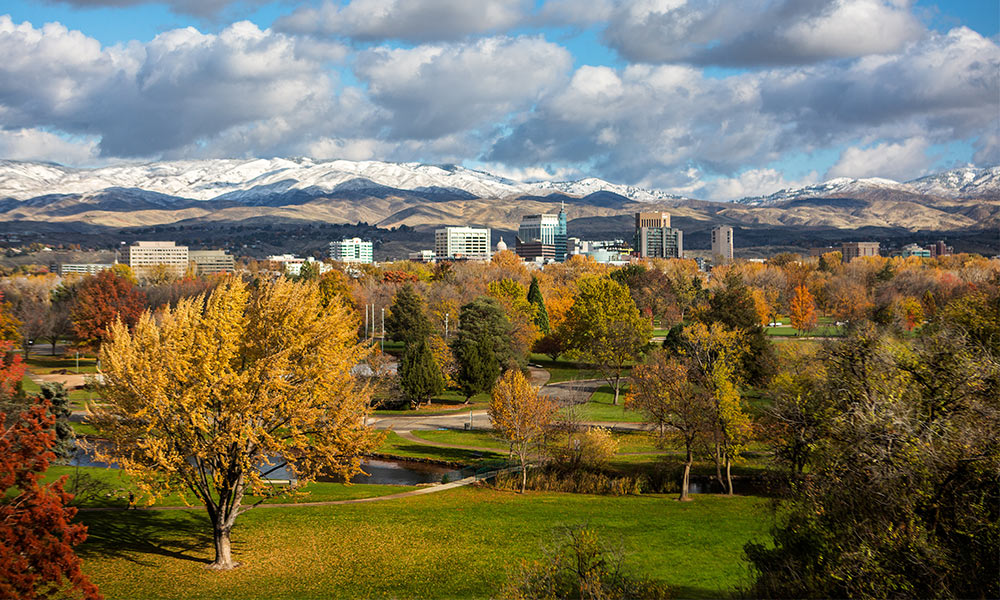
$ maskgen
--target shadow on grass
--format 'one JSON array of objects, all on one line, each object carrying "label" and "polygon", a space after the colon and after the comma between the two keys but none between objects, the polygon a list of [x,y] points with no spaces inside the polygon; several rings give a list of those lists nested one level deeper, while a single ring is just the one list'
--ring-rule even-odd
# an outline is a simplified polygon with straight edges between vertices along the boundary
[{"label": "shadow on grass", "polygon": [[385,448],[387,453],[402,456],[414,456],[468,464],[477,462],[481,460],[494,460],[502,455],[496,452],[482,452],[467,450],[404,442],[395,444],[392,448]]},{"label": "shadow on grass", "polygon": [[[91,512],[80,512],[77,518],[88,527],[88,539],[77,548],[77,553],[84,559],[91,557],[118,558],[149,567],[152,563],[144,559],[144,555],[158,555],[176,559],[208,564],[210,560],[189,555],[192,550],[211,549],[214,545],[211,526],[206,516],[194,511],[137,511]],[[240,543],[233,540],[233,551],[237,551]]]}]

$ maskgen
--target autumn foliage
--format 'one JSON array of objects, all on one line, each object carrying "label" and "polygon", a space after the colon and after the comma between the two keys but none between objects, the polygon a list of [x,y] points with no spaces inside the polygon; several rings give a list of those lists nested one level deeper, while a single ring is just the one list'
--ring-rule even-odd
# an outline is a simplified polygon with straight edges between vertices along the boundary
[{"label": "autumn foliage", "polygon": [[64,491],[65,477],[48,485],[40,482],[54,455],[51,450],[55,442],[54,417],[47,413],[48,404],[40,402],[7,425],[7,415],[0,413],[0,423],[4,423],[0,436],[0,490],[4,491],[0,505],[0,598],[77,598],[96,599],[101,597],[97,589],[82,572],[80,561],[72,548],[86,539],[86,526],[71,522],[77,510],[67,505],[73,496]]},{"label": "autumn foliage", "polygon": [[76,296],[71,311],[75,332],[78,340],[85,344],[97,344],[108,334],[111,324],[118,319],[130,326],[137,322],[146,306],[146,295],[126,278],[116,274],[111,270],[105,270],[82,281],[77,288]]},{"label": "autumn foliage", "polygon": [[800,332],[814,329],[817,324],[817,317],[815,309],[815,304],[813,296],[805,285],[801,284],[795,288],[795,294],[792,299],[790,305],[790,318],[792,326]]}]

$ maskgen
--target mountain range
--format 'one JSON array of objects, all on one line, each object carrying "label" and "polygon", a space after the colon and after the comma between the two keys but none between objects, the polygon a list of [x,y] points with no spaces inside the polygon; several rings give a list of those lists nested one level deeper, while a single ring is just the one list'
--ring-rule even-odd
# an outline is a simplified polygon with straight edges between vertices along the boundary
[{"label": "mountain range", "polygon": [[40,223],[66,231],[90,227],[123,228],[259,221],[314,223],[369,223],[383,229],[405,225],[421,231],[452,224],[479,224],[505,231],[515,230],[522,214],[554,211],[563,202],[582,235],[622,235],[630,228],[628,215],[639,210],[669,210],[677,226],[696,233],[722,223],[744,230],[802,232],[874,230],[904,232],[988,231],[1000,227],[1000,167],[954,169],[903,183],[879,178],[857,179],[838,178],[815,185],[729,202],[710,202],[592,178],[562,182],[523,182],[455,165],[277,158],[248,160],[224,159],[161,162],[80,169],[46,163],[0,161],[0,221],[29,230]]}]

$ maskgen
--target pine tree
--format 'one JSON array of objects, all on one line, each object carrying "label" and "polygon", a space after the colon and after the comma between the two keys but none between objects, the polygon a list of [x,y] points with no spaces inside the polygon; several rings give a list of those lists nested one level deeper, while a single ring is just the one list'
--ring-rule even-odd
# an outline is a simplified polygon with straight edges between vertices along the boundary
[{"label": "pine tree", "polygon": [[490,391],[503,369],[518,364],[511,346],[511,325],[499,303],[494,298],[481,297],[462,307],[460,315],[460,328],[456,337],[452,344],[452,349],[459,366],[457,381],[468,401],[474,395]]},{"label": "pine tree", "polygon": [[430,324],[424,312],[423,301],[412,285],[407,284],[396,293],[392,304],[385,320],[386,334],[389,339],[405,342],[407,345],[426,338],[430,331]]},{"label": "pine tree", "polygon": [[444,388],[444,381],[439,367],[434,359],[428,339],[424,338],[408,344],[401,358],[399,367],[400,375],[400,385],[406,397],[410,399],[414,408],[418,407],[424,400],[430,403],[431,399],[442,392]]},{"label": "pine tree", "polygon": [[527,300],[536,307],[535,319],[535,323],[541,333],[546,334],[550,333],[550,328],[548,315],[540,289],[537,277],[533,275],[527,295]]},{"label": "pine tree", "polygon": [[63,385],[57,382],[51,382],[42,384],[40,397],[49,403],[49,411],[55,418],[54,431],[56,436],[52,450],[58,458],[65,459],[71,458],[75,452],[76,442],[76,437],[70,421],[71,412],[68,406],[69,404],[68,394]]}]

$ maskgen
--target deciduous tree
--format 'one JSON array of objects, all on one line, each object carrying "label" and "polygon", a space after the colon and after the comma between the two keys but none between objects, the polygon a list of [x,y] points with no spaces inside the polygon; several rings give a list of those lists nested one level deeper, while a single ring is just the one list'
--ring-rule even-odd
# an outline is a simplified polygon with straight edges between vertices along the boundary
[{"label": "deciduous tree", "polygon": [[525,491],[527,475],[527,464],[531,450],[538,445],[552,421],[556,411],[556,407],[549,397],[539,394],[539,389],[531,384],[519,369],[508,369],[493,388],[491,400],[488,411],[493,427],[500,436],[511,444],[511,448],[520,462],[522,473],[521,493]]},{"label": "deciduous tree", "polygon": [[790,318],[792,326],[800,332],[812,330],[816,327],[817,319],[814,299],[808,288],[803,284],[799,284],[795,289],[794,295],[790,303]]},{"label": "deciduous tree", "polygon": [[83,280],[78,284],[71,312],[77,339],[82,343],[94,345],[99,343],[109,331],[112,323],[119,319],[127,326],[135,324],[145,308],[146,295],[127,279],[108,269]]},{"label": "deciduous tree", "polygon": [[622,380],[628,363],[637,359],[648,343],[652,327],[647,319],[642,318],[626,288],[607,277],[586,277],[579,282],[579,288],[566,320],[564,337],[568,348],[584,359],[597,365],[614,390],[614,405],[618,404]]},{"label": "deciduous tree", "polygon": [[656,428],[659,445],[663,448],[670,437],[677,436],[685,446],[685,460],[679,501],[689,500],[689,482],[695,447],[710,434],[712,424],[709,419],[713,407],[705,383],[691,366],[688,359],[676,356],[669,356],[665,351],[653,351],[644,364],[636,365],[631,376],[626,405],[644,414],[647,422]]},{"label": "deciduous tree", "polygon": [[[352,373],[370,350],[356,341],[357,318],[340,301],[323,308],[316,282],[258,281],[252,288],[237,278],[227,278],[207,297],[185,299],[155,316],[146,311],[132,330],[117,320],[100,354],[104,379],[98,390],[106,403],[91,420],[110,444],[95,451],[99,458],[119,464],[146,496],[153,497],[172,492],[190,493],[205,505],[214,534],[216,556],[212,568],[234,568],[229,536],[239,515],[259,504],[243,505],[245,495],[269,496],[296,490],[322,473],[349,477],[360,472],[360,456],[376,448],[380,437],[363,425],[369,410],[368,394]],[[266,475],[285,466],[294,478],[286,487],[268,481]]]}]

